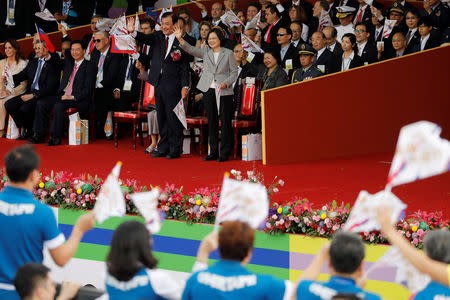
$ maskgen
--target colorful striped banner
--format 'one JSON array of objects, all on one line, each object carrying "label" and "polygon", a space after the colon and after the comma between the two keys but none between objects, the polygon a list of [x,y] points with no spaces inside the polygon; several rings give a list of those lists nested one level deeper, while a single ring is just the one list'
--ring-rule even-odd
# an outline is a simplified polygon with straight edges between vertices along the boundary
[{"label": "colorful striped banner", "polygon": [[[295,235],[285,234],[276,236],[257,231],[255,235],[255,240],[252,258],[248,266],[250,270],[260,273],[271,274],[279,278],[295,281],[308,266],[320,248],[327,240],[323,238],[314,238],[301,235]],[[194,263],[198,247],[202,238],[213,230],[213,225],[201,224],[186,224],[186,222],[166,220],[163,224],[161,231],[153,237],[154,244],[153,249],[155,255],[159,261],[158,268],[172,271],[189,273]],[[104,262],[109,250],[109,245],[114,229],[121,223],[128,220],[137,220],[144,223],[142,217],[132,216],[126,216],[122,218],[111,218],[85,234],[74,258],[79,259]],[[370,274],[366,289],[378,293],[385,299],[408,299],[410,293],[400,285],[394,283],[395,268],[385,267],[374,271]],[[60,229],[67,238],[70,234],[76,221],[83,211],[58,209],[58,220]],[[368,245],[366,249],[366,258],[363,269],[367,269],[385,253],[389,247],[381,245]],[[326,265],[321,272],[320,279],[324,280],[328,278],[329,269]],[[211,254],[211,263],[219,257],[217,251]]]}]

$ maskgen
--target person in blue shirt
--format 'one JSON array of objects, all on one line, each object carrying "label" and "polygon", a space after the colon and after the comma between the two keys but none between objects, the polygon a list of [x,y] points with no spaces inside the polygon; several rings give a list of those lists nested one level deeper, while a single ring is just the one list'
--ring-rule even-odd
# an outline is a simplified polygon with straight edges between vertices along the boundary
[{"label": "person in blue shirt", "polygon": [[13,284],[13,278],[19,267],[28,262],[36,262],[41,263],[43,259],[43,250],[44,246],[48,249],[55,263],[60,266],[64,266],[75,253],[83,234],[95,225],[95,216],[92,212],[85,214],[78,219],[66,244],[65,237],[59,230],[54,213],[50,207],[35,200],[32,193],[40,178],[39,169],[39,158],[31,146],[21,146],[10,151],[4,158],[8,183],[0,194],[0,255],[1,259],[0,268],[0,300],[6,299],[11,300],[19,299]]},{"label": "person in blue shirt", "polygon": [[[364,245],[359,236],[355,234],[346,232],[339,232],[334,235],[331,243],[324,244],[309,266],[305,271],[300,278],[297,289],[297,299],[303,299],[307,300],[318,299],[363,299],[370,300],[381,299],[378,295],[365,291],[356,284],[363,278],[363,273],[362,263],[365,256],[365,250]],[[328,260],[330,263],[330,272],[331,276],[328,282],[322,282],[316,281],[322,267]]]},{"label": "person in blue shirt", "polygon": [[[290,282],[281,280],[269,275],[254,274],[244,267],[250,261],[252,254],[254,238],[254,230],[246,223],[238,221],[230,221],[224,223],[220,233],[214,232],[204,238],[199,248],[197,256],[197,261],[193,269],[194,273],[188,280],[182,296],[182,300],[207,299],[244,299],[248,300],[255,299],[291,299],[292,295],[292,286]],[[218,247],[221,259],[208,268],[207,264],[209,254]]]},{"label": "person in blue shirt", "polygon": [[152,254],[152,242],[151,237],[144,224],[136,221],[128,221],[121,224],[115,231],[113,235],[106,263],[107,267],[107,272],[105,280],[106,291],[110,300],[116,300],[169,299],[180,299],[184,285],[174,280],[163,270],[155,270],[157,265],[157,261]]}]

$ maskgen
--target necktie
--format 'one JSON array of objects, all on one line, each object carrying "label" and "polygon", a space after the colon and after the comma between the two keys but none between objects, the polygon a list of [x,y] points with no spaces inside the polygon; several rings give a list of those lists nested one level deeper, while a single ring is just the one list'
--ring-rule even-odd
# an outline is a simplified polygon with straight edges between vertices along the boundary
[{"label": "necktie", "polygon": [[166,36],[165,41],[165,56],[167,52],[169,38]]},{"label": "necktie", "polygon": [[407,45],[409,43],[411,36],[411,30],[408,30],[408,32],[406,36]]},{"label": "necktie", "polygon": [[15,13],[14,14],[15,6],[15,0],[9,0],[9,9],[8,13],[9,19],[10,24],[13,25],[15,24],[15,17],[14,19]]},{"label": "necktie", "polygon": [[38,82],[42,68],[44,61],[45,60],[39,59],[38,66],[33,82],[31,86],[31,90],[35,90],[38,84]]},{"label": "necktie", "polygon": [[355,24],[357,24],[361,22],[362,20],[364,10],[360,8],[356,17],[354,25]]},{"label": "necktie", "polygon": [[94,36],[95,35],[93,35],[91,40],[89,44],[89,55],[91,54],[93,50],[95,45],[94,40],[95,39]]},{"label": "necktie", "polygon": [[74,68],[70,76],[69,75],[69,80],[68,84],[66,88],[65,95],[72,95],[73,85],[75,75],[78,69],[81,64],[77,66],[75,63]]}]

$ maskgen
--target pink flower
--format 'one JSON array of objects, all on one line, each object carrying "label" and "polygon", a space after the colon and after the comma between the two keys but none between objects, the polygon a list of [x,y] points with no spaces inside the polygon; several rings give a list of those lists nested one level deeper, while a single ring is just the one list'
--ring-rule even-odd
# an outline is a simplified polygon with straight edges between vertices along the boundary
[{"label": "pink flower", "polygon": [[407,238],[411,237],[411,234],[408,230],[406,233],[406,237],[409,237]]},{"label": "pink flower", "polygon": [[420,236],[418,237],[422,237],[424,234],[424,230],[420,229],[418,229],[417,234]]},{"label": "pink flower", "polygon": [[305,217],[303,217],[303,221],[306,225],[307,224],[310,222],[309,218]]},{"label": "pink flower", "polygon": [[416,247],[418,243],[418,239],[416,238],[413,239],[413,243]]},{"label": "pink flower", "polygon": [[275,224],[275,226],[279,226],[279,221],[276,221]]},{"label": "pink flower", "polygon": [[280,225],[283,225],[285,223],[284,219],[280,219],[280,222],[279,220]]},{"label": "pink flower", "polygon": [[70,203],[70,199],[68,198],[66,198],[65,201],[66,203]]},{"label": "pink flower", "polygon": [[299,223],[299,218],[297,217],[295,217],[294,220],[296,223]]},{"label": "pink flower", "polygon": [[80,202],[78,201],[76,201],[76,205],[79,206],[80,206]]},{"label": "pink flower", "polygon": [[285,183],[281,178],[278,182],[278,183],[280,186],[284,186]]},{"label": "pink flower", "polygon": [[322,227],[322,229],[320,229],[319,233],[322,235],[326,234],[325,233],[325,231]]},{"label": "pink flower", "polygon": [[272,227],[272,225],[268,222],[266,222],[266,227],[269,229],[273,228]]},{"label": "pink flower", "polygon": [[273,191],[275,193],[279,192],[279,190],[276,186],[275,188],[274,186]]},{"label": "pink flower", "polygon": [[273,216],[272,214],[272,219],[277,220],[277,218],[278,218],[276,214],[274,214]]},{"label": "pink flower", "polygon": [[319,215],[315,215],[311,218],[316,222],[320,221],[320,219],[321,219]]}]

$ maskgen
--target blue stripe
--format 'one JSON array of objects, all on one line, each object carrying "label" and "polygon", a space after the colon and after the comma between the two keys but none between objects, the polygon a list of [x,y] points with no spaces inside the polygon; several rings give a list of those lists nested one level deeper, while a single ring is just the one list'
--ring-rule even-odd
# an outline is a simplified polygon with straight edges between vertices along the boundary
[{"label": "blue stripe", "polygon": [[[153,235],[153,251],[179,255],[182,255],[195,257],[201,241],[181,238]],[[254,248],[252,258],[249,264],[252,264],[289,269],[289,252],[284,251],[260,248]],[[98,228],[93,228],[93,229],[85,233],[81,241],[83,243],[96,244],[98,245],[109,246],[114,230]],[[73,225],[59,224],[59,229],[65,236],[68,239],[73,228]],[[217,259],[220,257],[217,250],[210,254],[210,259]]]}]

